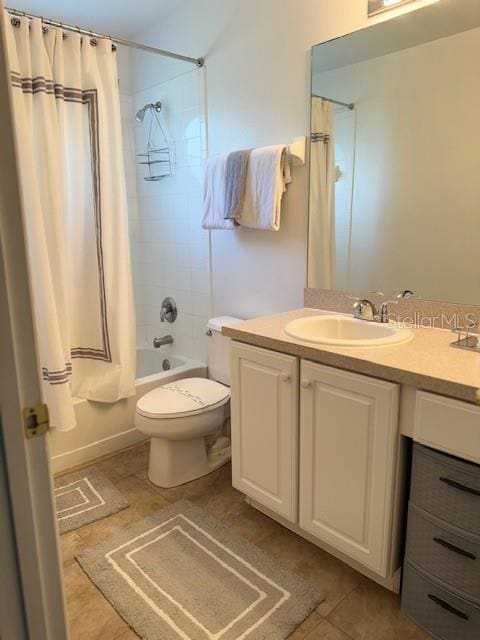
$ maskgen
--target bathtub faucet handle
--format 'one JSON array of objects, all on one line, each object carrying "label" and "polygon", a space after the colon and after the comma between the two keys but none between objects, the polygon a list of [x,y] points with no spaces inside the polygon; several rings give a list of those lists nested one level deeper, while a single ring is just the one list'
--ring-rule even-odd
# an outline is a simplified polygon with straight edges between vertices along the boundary
[{"label": "bathtub faucet handle", "polygon": [[178,313],[177,306],[172,297],[167,297],[161,302],[160,319],[161,322],[167,322],[172,323],[176,320]]}]

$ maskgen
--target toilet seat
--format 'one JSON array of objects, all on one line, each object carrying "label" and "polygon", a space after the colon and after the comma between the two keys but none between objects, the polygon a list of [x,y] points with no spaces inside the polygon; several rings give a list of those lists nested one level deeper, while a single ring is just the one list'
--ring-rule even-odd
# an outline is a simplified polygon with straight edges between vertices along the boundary
[{"label": "toilet seat", "polygon": [[160,420],[198,415],[222,406],[230,400],[230,388],[215,381],[203,378],[188,378],[174,381],[150,391],[137,402],[137,413],[147,418]]}]

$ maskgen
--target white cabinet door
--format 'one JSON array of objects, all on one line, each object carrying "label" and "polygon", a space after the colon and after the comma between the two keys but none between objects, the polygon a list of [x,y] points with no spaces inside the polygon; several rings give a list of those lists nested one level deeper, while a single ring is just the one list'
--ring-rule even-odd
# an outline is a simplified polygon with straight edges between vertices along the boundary
[{"label": "white cabinet door", "polygon": [[297,522],[298,491],[298,358],[239,343],[231,342],[231,366],[232,458],[233,486],[276,513],[293,522]]},{"label": "white cabinet door", "polygon": [[301,377],[300,459],[300,526],[319,539],[385,577],[389,571],[390,543],[392,523],[394,486],[398,437],[398,385],[308,362],[302,360]]}]

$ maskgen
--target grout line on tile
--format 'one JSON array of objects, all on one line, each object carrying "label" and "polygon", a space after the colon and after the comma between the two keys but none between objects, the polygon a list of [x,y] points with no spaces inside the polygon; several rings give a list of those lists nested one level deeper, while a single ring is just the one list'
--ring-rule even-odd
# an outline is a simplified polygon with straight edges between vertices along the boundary
[{"label": "grout line on tile", "polygon": [[127,634],[133,633],[136,637],[140,639],[140,638],[136,633],[133,628],[129,626],[127,630],[122,631],[120,635],[116,636],[113,640],[121,640],[127,636]]},{"label": "grout line on tile", "polygon": [[352,636],[339,626],[330,620],[328,620],[329,624],[333,626],[336,630],[337,629],[346,636],[350,640],[354,640],[353,636]]},{"label": "grout line on tile", "polygon": [[[362,577],[359,583],[352,589],[343,595],[343,596],[340,600],[330,612],[326,615],[322,615],[316,608],[315,610],[323,619],[327,620],[332,624],[333,624],[330,618],[333,614],[338,608],[345,600],[347,598],[357,590],[367,579],[366,577]],[[323,603],[318,606],[321,607]],[[341,630],[345,633],[345,631]]]},{"label": "grout line on tile", "polygon": [[[317,625],[305,636],[304,640],[308,640],[309,638],[313,637],[313,635],[322,623],[323,623],[324,619],[325,618],[321,618],[321,619]],[[302,622],[301,624],[298,626],[301,626]],[[295,631],[292,633],[295,633],[296,629]],[[289,636],[286,640],[288,640]],[[319,615],[318,612],[317,615]],[[305,621],[304,619],[303,623]]]}]

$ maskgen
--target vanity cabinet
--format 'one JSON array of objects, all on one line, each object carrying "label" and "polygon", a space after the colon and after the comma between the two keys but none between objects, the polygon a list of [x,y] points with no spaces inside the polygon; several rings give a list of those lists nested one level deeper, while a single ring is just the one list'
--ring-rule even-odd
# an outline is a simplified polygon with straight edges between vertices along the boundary
[{"label": "vanity cabinet", "polygon": [[398,412],[399,394],[398,385],[302,360],[301,368],[300,415],[300,495],[299,524],[303,529],[382,576],[387,575],[394,498],[398,428]]},{"label": "vanity cabinet", "polygon": [[233,342],[231,348],[232,398],[232,457],[233,485],[269,513],[281,516],[281,521],[309,539],[371,571],[372,575],[390,580],[396,568],[392,566],[392,537],[398,437],[398,385],[306,361],[262,348]]},{"label": "vanity cabinet", "polygon": [[297,522],[298,500],[298,387],[299,367],[298,358],[243,344],[231,343],[231,373],[232,465],[233,486],[290,522]]}]

